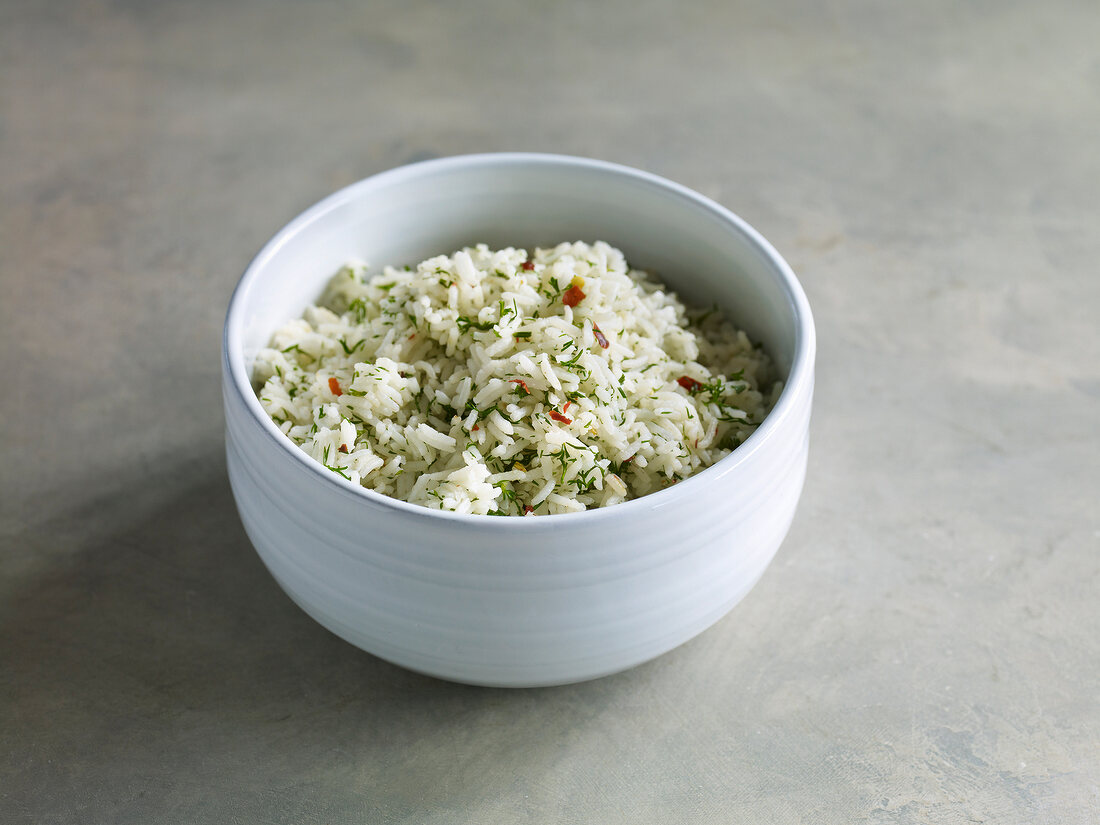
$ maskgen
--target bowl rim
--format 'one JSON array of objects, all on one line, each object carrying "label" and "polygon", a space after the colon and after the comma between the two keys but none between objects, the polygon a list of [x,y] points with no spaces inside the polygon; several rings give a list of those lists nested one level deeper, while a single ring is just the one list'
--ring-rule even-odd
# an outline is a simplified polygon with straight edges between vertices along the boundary
[{"label": "bowl rim", "polygon": [[[251,416],[273,443],[332,490],[411,517],[449,521],[475,527],[528,525],[527,530],[572,522],[627,517],[640,510],[663,508],[684,497],[704,492],[698,486],[735,470],[775,438],[784,421],[796,412],[797,399],[812,393],[816,341],[815,326],[808,300],[791,266],[757,230],[732,211],[695,190],[658,175],[618,163],[570,155],[529,152],[492,152],[449,156],[402,165],[375,174],[341,188],[305,209],[276,232],[247,264],[230,297],[222,334],[222,350],[223,386],[232,388]],[[322,467],[281,432],[261,406],[244,367],[242,307],[246,291],[266,265],[290,239],[329,212],[359,197],[363,190],[459,168],[491,168],[529,165],[566,166],[626,177],[684,199],[725,222],[761,252],[779,279],[795,318],[795,338],[790,369],[779,399],[758,428],[727,456],[670,487],[611,506],[528,518],[524,516],[496,516],[436,510],[389,496],[353,483]]]}]

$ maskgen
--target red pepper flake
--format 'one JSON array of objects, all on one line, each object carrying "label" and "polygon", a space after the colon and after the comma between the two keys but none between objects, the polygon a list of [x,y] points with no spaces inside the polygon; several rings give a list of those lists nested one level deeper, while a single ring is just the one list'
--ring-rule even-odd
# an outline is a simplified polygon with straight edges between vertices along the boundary
[{"label": "red pepper flake", "polygon": [[562,299],[563,304],[570,307],[575,307],[586,297],[584,292],[577,286],[573,285],[563,294]]},{"label": "red pepper flake", "polygon": [[532,261],[528,260],[521,264],[521,269],[527,271],[531,271],[535,269],[535,265]]},{"label": "red pepper flake", "polygon": [[530,515],[533,511],[533,507],[529,505],[525,505],[524,508],[525,515]]},{"label": "red pepper flake", "polygon": [[347,444],[341,444],[337,450],[341,453],[348,454],[349,450]]},{"label": "red pepper flake", "polygon": [[474,424],[472,428],[471,427],[472,431],[478,431],[480,428],[478,424]]},{"label": "red pepper flake", "polygon": [[689,392],[695,392],[703,386],[700,382],[687,376],[683,376],[677,379],[677,383],[682,387]]},{"label": "red pepper flake", "polygon": [[694,441],[694,448],[698,448],[698,439],[697,437]]},{"label": "red pepper flake", "polygon": [[336,396],[341,396],[343,392],[338,381],[335,377],[330,377],[328,380],[328,385],[331,392]]},{"label": "red pepper flake", "polygon": [[600,347],[604,349],[609,348],[609,341],[599,328],[594,323],[593,328],[594,335]]},{"label": "red pepper flake", "polygon": [[416,337],[416,333],[414,331],[408,338],[408,340],[412,340]]},{"label": "red pepper flake", "polygon": [[525,395],[530,395],[530,391],[526,384],[524,380],[518,379],[512,379],[510,383],[515,383],[519,385],[523,390]]},{"label": "red pepper flake", "polygon": [[567,413],[570,405],[571,405],[571,401],[567,401],[564,406],[563,409],[563,413]]},{"label": "red pepper flake", "polygon": [[572,420],[568,418],[564,415],[554,410],[549,411],[549,417],[554,420],[562,423],[568,425],[572,423]]}]

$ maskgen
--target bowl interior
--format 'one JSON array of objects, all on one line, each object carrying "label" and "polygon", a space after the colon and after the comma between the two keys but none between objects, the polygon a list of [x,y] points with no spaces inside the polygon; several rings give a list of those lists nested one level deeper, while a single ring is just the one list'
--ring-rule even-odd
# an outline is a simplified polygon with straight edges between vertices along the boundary
[{"label": "bowl interior", "polygon": [[646,173],[596,161],[540,155],[487,155],[444,159],[399,168],[352,185],[312,207],[284,228],[251,263],[233,300],[227,325],[227,352],[237,380],[247,386],[255,353],[267,344],[274,330],[318,298],[328,279],[349,259],[360,258],[374,266],[410,264],[483,241],[492,248],[550,246],[566,240],[604,241],[623,250],[631,266],[651,271],[692,306],[718,305],[732,321],[762,343],[785,375],[791,367],[798,343],[798,311],[792,289],[799,289],[780,258],[753,229],[719,206],[685,188]]}]

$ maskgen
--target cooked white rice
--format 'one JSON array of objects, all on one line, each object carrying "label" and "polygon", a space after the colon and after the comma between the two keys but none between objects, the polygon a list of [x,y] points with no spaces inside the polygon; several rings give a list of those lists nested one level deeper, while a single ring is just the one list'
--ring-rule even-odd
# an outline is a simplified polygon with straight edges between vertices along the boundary
[{"label": "cooked white rice", "polygon": [[769,358],[714,311],[689,313],[674,295],[642,272],[629,269],[622,252],[606,244],[575,242],[533,252],[510,248],[492,252],[484,244],[372,276],[364,263],[349,263],[334,277],[322,302],[277,331],[256,361],[255,376],[262,405],[285,434],[321,464],[358,485],[423,506],[463,513],[506,515],[563,513],[616,504],[669,486],[718,461],[752,434],[781,392]]}]

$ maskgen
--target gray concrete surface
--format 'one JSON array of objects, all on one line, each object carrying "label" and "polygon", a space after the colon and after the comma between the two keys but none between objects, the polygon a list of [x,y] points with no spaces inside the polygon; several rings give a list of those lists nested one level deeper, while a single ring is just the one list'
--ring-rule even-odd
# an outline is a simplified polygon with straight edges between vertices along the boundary
[{"label": "gray concrete surface", "polygon": [[[507,823],[1100,823],[1100,332],[1100,6],[1091,2],[713,2],[413,3],[4,2],[0,2],[0,413],[0,822]],[[224,473],[218,342],[226,302],[240,272],[265,239],[302,208],[343,184],[416,158],[506,148],[557,151],[615,160],[663,174],[715,197],[761,228],[798,270],[817,314],[820,348],[812,462],[797,522],[768,575],[733,613],[693,643],[634,671],[581,686],[516,692],[458,687],[402,672],[330,636],[292,605],[261,567],[238,523]]]}]

